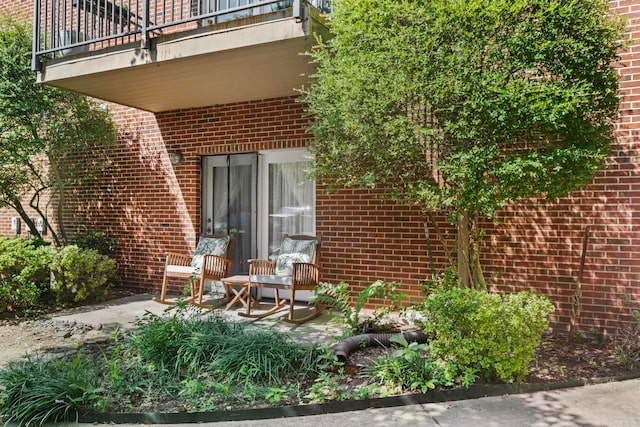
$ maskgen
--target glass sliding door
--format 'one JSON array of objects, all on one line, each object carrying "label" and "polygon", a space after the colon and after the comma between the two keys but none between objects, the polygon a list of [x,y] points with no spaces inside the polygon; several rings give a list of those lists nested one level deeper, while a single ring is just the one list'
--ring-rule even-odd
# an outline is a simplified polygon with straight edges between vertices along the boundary
[{"label": "glass sliding door", "polygon": [[203,218],[202,230],[208,234],[212,233],[235,234],[231,255],[232,267],[232,274],[248,274],[248,260],[256,257],[256,224],[257,154],[240,154],[238,155],[210,156],[203,158]]},{"label": "glass sliding door", "polygon": [[300,234],[315,235],[315,182],[307,178],[306,169],[310,164],[306,150],[292,150],[215,156],[207,156],[203,158],[202,229],[204,233],[234,233],[235,237],[231,258],[233,274],[248,274],[248,260],[255,258],[275,260],[284,234]]},{"label": "glass sliding door", "polygon": [[284,234],[300,234],[315,235],[315,183],[307,178],[306,169],[309,165],[309,160],[305,158],[303,151],[283,152],[265,153],[262,157],[262,187],[261,195],[264,201],[261,205],[261,217],[263,221],[264,231],[260,234],[267,240],[267,253],[272,257],[274,253],[279,247]]},{"label": "glass sliding door", "polygon": [[[261,227],[260,237],[261,237],[259,250],[261,257],[275,260],[284,234],[294,235],[298,234],[315,235],[315,182],[307,177],[306,169],[310,166],[307,152],[303,150],[294,151],[266,152],[260,158],[261,174],[259,200],[259,215]],[[296,300],[307,300],[313,292],[297,292]],[[274,292],[270,289],[262,289],[262,296],[271,297]],[[288,297],[288,292],[280,292],[284,297]]]}]

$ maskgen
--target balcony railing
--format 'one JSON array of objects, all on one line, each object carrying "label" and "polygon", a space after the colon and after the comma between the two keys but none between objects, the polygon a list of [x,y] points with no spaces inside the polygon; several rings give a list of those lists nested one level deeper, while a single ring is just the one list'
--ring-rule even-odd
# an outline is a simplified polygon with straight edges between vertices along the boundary
[{"label": "balcony railing", "polygon": [[150,40],[160,35],[184,31],[210,25],[216,25],[264,14],[275,13],[281,10],[290,10],[293,17],[304,19],[304,6],[309,4],[324,13],[329,13],[331,0],[34,0],[33,45],[32,69],[41,70],[43,60],[57,58],[72,54],[90,51],[97,51],[105,48],[139,42],[141,47],[148,48]]}]

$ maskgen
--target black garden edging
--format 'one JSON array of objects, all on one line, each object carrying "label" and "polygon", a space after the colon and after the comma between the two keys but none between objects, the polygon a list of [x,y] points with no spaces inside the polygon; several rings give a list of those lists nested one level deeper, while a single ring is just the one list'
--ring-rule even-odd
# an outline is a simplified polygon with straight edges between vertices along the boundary
[{"label": "black garden edging", "polygon": [[80,415],[79,423],[111,423],[120,424],[124,423],[159,424],[192,423],[270,419],[334,413],[380,408],[395,407],[415,404],[436,403],[485,397],[507,395],[545,391],[640,378],[640,371],[629,375],[580,380],[557,383],[535,383],[487,385],[474,385],[466,389],[435,390],[422,394],[409,394],[397,396],[362,400],[353,400],[316,404],[214,412],[180,413],[88,413]]}]

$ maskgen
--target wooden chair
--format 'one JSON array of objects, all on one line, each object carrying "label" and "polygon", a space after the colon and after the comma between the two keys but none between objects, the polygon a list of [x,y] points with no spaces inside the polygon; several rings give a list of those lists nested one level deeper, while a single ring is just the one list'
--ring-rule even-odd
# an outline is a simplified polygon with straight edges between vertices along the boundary
[{"label": "wooden chair", "polygon": [[[243,316],[254,318],[262,318],[283,310],[288,304],[289,308],[288,314],[283,320],[292,323],[302,323],[313,319],[322,314],[324,307],[319,304],[314,305],[309,315],[302,317],[294,318],[295,291],[312,291],[317,288],[319,281],[320,268],[318,264],[319,260],[320,240],[314,236],[298,235],[289,236],[285,235],[276,262],[265,260],[250,260],[248,295],[252,294],[252,289],[259,287],[273,289],[275,296],[274,307],[263,313],[251,314],[251,304],[248,304],[246,313],[238,313]],[[280,296],[281,289],[291,291],[288,300]]]},{"label": "wooden chair", "polygon": [[[190,283],[190,297],[186,300],[192,304],[205,308],[215,308],[203,303],[206,281],[218,281],[229,275],[231,262],[229,258],[233,242],[234,235],[201,235],[193,256],[173,253],[167,253],[165,262],[164,275],[161,293],[159,298],[153,297],[154,301],[165,304],[175,304],[175,302],[167,300],[167,293],[170,279],[184,279]],[[228,292],[225,298],[229,299]]]}]

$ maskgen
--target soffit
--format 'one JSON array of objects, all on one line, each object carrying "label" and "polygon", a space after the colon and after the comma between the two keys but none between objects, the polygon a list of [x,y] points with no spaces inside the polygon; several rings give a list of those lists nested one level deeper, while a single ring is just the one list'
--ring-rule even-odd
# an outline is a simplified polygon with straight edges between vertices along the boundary
[{"label": "soffit", "polygon": [[312,70],[308,57],[301,54],[310,49],[314,39],[301,23],[291,18],[246,27],[214,32],[200,31],[175,35],[155,40],[153,49],[142,49],[136,45],[96,52],[90,52],[48,63],[38,77],[39,82],[81,93],[99,99],[154,112],[206,106],[293,95],[305,82],[305,78]]}]

